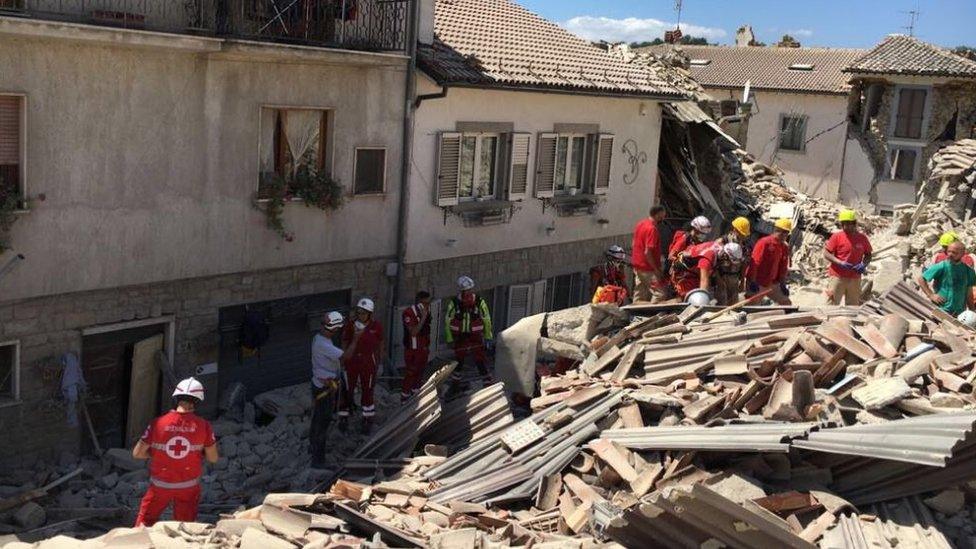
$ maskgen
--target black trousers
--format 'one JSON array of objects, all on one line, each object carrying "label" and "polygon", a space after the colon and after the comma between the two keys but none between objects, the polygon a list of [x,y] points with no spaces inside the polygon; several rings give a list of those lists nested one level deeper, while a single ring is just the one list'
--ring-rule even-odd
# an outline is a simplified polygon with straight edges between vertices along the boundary
[{"label": "black trousers", "polygon": [[323,388],[318,388],[311,384],[311,389],[313,401],[313,406],[309,437],[309,449],[313,463],[323,461],[326,451],[328,431],[336,408],[337,391],[329,385]]}]

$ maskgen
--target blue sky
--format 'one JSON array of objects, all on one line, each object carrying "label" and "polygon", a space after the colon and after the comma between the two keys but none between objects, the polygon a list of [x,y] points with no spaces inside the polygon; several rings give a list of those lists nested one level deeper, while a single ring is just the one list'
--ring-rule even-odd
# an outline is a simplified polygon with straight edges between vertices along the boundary
[{"label": "blue sky", "polygon": [[[684,34],[706,35],[712,42],[732,44],[737,26],[750,23],[759,40],[769,43],[777,41],[783,33],[790,33],[805,46],[871,47],[889,33],[904,33],[910,16],[904,12],[917,8],[920,12],[914,35],[926,41],[949,47],[960,45],[976,46],[976,0],[684,0],[681,21]],[[630,41],[650,40],[661,35],[662,29],[673,27],[676,17],[675,0],[515,0],[525,7],[589,39],[625,40]]]}]

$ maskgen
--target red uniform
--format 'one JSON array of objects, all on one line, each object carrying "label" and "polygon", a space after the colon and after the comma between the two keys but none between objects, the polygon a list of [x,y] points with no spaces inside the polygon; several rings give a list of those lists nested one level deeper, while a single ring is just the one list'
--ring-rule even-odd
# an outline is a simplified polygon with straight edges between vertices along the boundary
[{"label": "red uniform", "polygon": [[604,264],[595,266],[590,269],[591,291],[591,295],[595,294],[598,287],[609,285],[622,287],[626,287],[626,276],[623,270],[615,264],[606,261]]},{"label": "red uniform", "polygon": [[[872,248],[868,239],[864,234],[859,232],[849,235],[844,231],[837,231],[826,241],[825,250],[842,261],[855,265],[861,263],[865,255],[872,252]],[[832,263],[828,269],[828,276],[839,278],[860,278],[861,274],[854,270],[844,269]]]},{"label": "red uniform", "polygon": [[674,233],[668,252],[668,258],[671,262],[675,261],[679,253],[683,251],[691,245],[693,244],[690,232],[679,230]]},{"label": "red uniform", "polygon": [[676,269],[672,268],[672,282],[677,293],[682,299],[691,291],[700,287],[700,273],[703,268],[713,272],[717,263],[717,253],[720,246],[713,241],[687,246],[681,254],[681,262],[683,268]]},{"label": "red uniform", "polygon": [[749,270],[749,278],[760,287],[765,288],[784,281],[788,272],[789,256],[789,247],[773,234],[759,239],[752,253],[752,264]]},{"label": "red uniform", "polygon": [[[372,318],[359,337],[355,351],[345,362],[346,392],[340,404],[339,416],[348,416],[354,398],[356,387],[362,385],[361,404],[363,417],[369,418],[375,415],[374,397],[373,393],[378,364],[377,359],[377,352],[382,344],[383,334],[381,324]],[[342,333],[342,340],[343,348],[348,348],[355,333],[355,320],[346,324]]]},{"label": "red uniform", "polygon": [[642,271],[654,271],[660,269],[661,262],[660,243],[660,235],[655,221],[651,218],[645,218],[635,226],[632,242],[632,265],[635,270]]},{"label": "red uniform", "polygon": [[196,520],[200,491],[200,478],[203,472],[203,448],[217,444],[210,423],[191,412],[182,413],[174,410],[154,420],[146,429],[140,441],[150,446],[150,485],[141,502],[135,526],[152,526],[170,503],[174,504],[174,520],[189,522]]},{"label": "red uniform", "polygon": [[[405,371],[401,389],[401,396],[405,398],[417,391],[420,379],[429,359],[429,353],[431,329],[430,311],[426,308],[426,315],[422,309],[422,305],[416,304],[404,310],[402,317]],[[419,327],[416,337],[410,334],[410,328]]]}]

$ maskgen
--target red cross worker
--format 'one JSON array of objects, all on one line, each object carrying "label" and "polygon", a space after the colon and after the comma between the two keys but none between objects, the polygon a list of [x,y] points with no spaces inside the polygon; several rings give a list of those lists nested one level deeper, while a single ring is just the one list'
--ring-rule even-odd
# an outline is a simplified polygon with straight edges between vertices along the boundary
[{"label": "red cross worker", "polygon": [[133,451],[133,456],[138,459],[149,459],[150,476],[148,489],[141,502],[135,526],[152,526],[171,503],[173,504],[173,518],[178,521],[191,522],[196,520],[201,489],[200,481],[203,471],[203,459],[215,464],[218,458],[216,442],[210,423],[194,413],[196,406],[203,401],[204,393],[202,383],[191,377],[180,382],[173,394],[176,408],[150,422]]}]

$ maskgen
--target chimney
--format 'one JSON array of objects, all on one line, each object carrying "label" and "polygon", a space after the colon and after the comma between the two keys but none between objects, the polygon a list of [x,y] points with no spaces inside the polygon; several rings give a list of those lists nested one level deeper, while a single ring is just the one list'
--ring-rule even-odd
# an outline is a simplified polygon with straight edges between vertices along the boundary
[{"label": "chimney", "polygon": [[434,32],[435,4],[437,0],[419,0],[420,3],[418,28],[418,42],[424,44],[432,44],[433,40]]},{"label": "chimney", "polygon": [[736,33],[736,40],[735,44],[737,47],[752,46],[756,45],[755,35],[750,25],[744,25],[738,29]]}]

